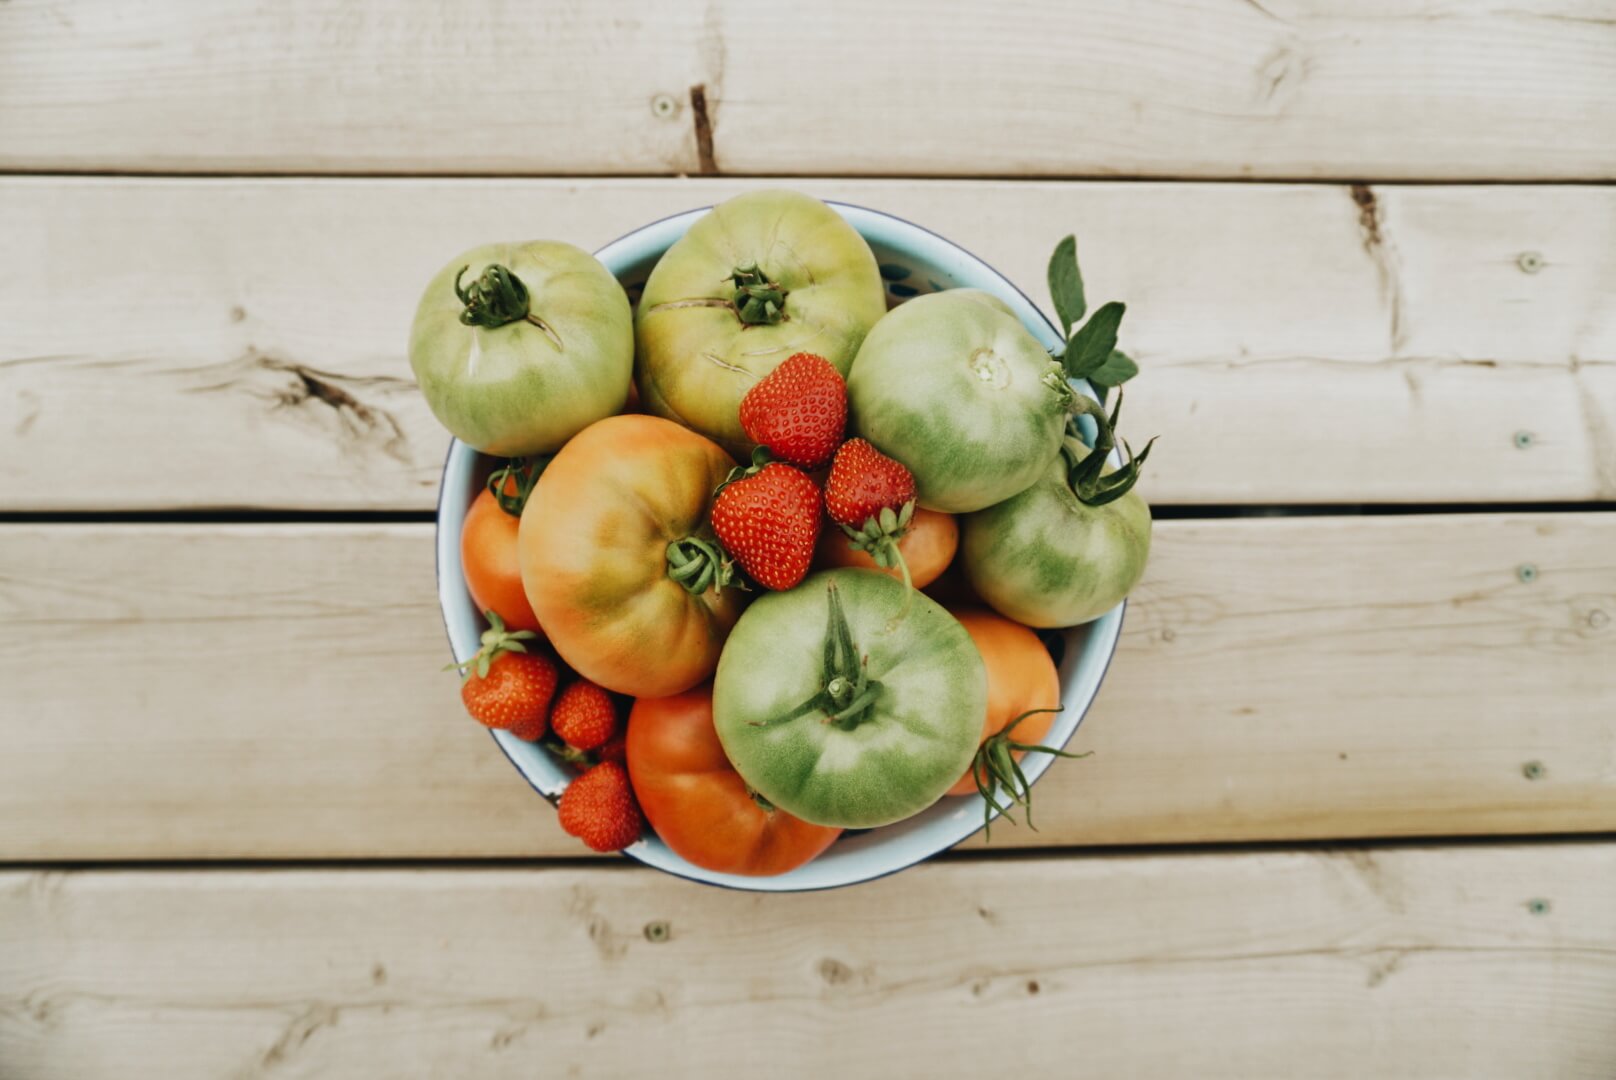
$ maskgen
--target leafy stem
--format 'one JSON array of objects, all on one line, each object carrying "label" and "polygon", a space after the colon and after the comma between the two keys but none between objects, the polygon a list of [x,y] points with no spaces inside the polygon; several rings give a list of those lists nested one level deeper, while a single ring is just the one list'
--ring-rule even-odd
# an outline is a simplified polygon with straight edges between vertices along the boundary
[{"label": "leafy stem", "polygon": [[735,289],[733,304],[738,318],[745,325],[772,325],[780,323],[785,317],[784,305],[788,293],[776,282],[770,281],[765,273],[754,263],[748,266],[735,268],[730,276]]},{"label": "leafy stem", "polygon": [[1136,457],[1125,439],[1122,443],[1127,459],[1120,468],[1107,472],[1108,459],[1116,445],[1115,427],[1122,404],[1121,390],[1109,417],[1102,405],[1085,395],[1077,395],[1076,416],[1087,415],[1094,420],[1098,431],[1093,448],[1087,447],[1076,432],[1075,415],[1071,422],[1061,450],[1067,469],[1067,482],[1078,499],[1089,506],[1102,506],[1127,494],[1138,481],[1142,468],[1155,441],[1154,436]]},{"label": "leafy stem", "polygon": [[459,317],[462,324],[492,329],[524,320],[541,329],[559,350],[562,346],[559,336],[544,320],[531,312],[531,297],[526,285],[504,265],[490,263],[468,286],[461,283],[470,266],[462,267],[455,277],[454,290],[464,307]]},{"label": "leafy stem", "polygon": [[867,656],[861,653],[854,639],[835,582],[827,583],[828,610],[819,690],[787,713],[768,721],[756,722],[754,726],[771,727],[813,714],[819,714],[822,721],[850,731],[866,718],[869,710],[879,698],[884,688],[882,683],[869,677]]},{"label": "leafy stem", "polygon": [[527,501],[545,467],[549,464],[550,457],[512,459],[491,474],[487,482],[487,487],[502,510],[513,517],[520,517]]},{"label": "leafy stem", "polygon": [[1080,269],[1077,260],[1075,236],[1069,234],[1059,242],[1048,264],[1048,283],[1066,342],[1061,358],[1066,378],[1087,380],[1099,390],[1103,402],[1107,388],[1119,386],[1138,373],[1137,363],[1116,347],[1119,326],[1126,309],[1120,301],[1102,305],[1083,325],[1078,326],[1088,308]]},{"label": "leafy stem", "polygon": [[906,589],[912,589],[912,578],[898,542],[906,535],[915,510],[915,500],[910,500],[899,508],[883,507],[877,514],[867,518],[862,526],[856,529],[846,525],[839,526],[853,549],[868,553],[878,566],[884,569],[899,568]]},{"label": "leafy stem", "polygon": [[[1000,731],[983,742],[973,762],[971,775],[984,802],[984,826],[987,838],[991,839],[991,821],[995,811],[1013,824],[1017,824],[1011,812],[1015,805],[1022,806],[1027,826],[1037,832],[1032,820],[1030,784],[1015,755],[1035,752],[1070,758],[1085,758],[1093,752],[1073,753],[1040,744],[1018,742],[1011,736],[1015,728],[1033,714],[1058,713],[1064,706],[1028,710],[1015,718]],[[995,795],[1002,790],[1009,805],[1001,805]]]},{"label": "leafy stem", "polygon": [[694,595],[700,595],[711,589],[721,591],[723,587],[735,583],[734,564],[725,555],[716,543],[701,536],[691,535],[670,542],[664,550],[668,576]]},{"label": "leafy stem", "polygon": [[475,668],[478,678],[486,678],[494,659],[506,652],[524,653],[528,651],[525,642],[538,636],[532,631],[508,631],[502,617],[490,610],[484,613],[491,626],[481,636],[479,650],[465,661],[449,664],[443,670],[458,670],[470,677],[469,668]]}]

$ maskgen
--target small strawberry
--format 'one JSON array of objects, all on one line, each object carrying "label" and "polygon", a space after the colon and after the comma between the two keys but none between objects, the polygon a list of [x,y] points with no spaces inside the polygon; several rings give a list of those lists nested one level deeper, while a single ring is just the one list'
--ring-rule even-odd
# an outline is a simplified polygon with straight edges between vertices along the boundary
[{"label": "small strawberry", "polygon": [[807,574],[821,525],[821,493],[810,477],[794,467],[770,461],[736,473],[720,489],[710,516],[718,540],[752,578],[769,589],[784,590],[797,586]]},{"label": "small strawberry", "polygon": [[524,642],[537,636],[530,631],[509,632],[497,613],[486,612],[491,627],[482,634],[480,650],[464,663],[448,665],[455,669],[469,669],[461,690],[462,700],[469,714],[488,727],[508,730],[521,739],[533,741],[544,735],[551,702],[558,682],[558,666],[546,656],[529,654]]},{"label": "small strawberry", "polygon": [[615,735],[618,726],[615,705],[607,691],[586,679],[581,678],[566,687],[556,699],[550,715],[550,728],[560,739],[575,750],[590,751],[600,747]]},{"label": "small strawberry", "polygon": [[596,754],[600,762],[615,762],[626,766],[626,733],[620,731],[599,748]]},{"label": "small strawberry", "polygon": [[858,528],[886,507],[896,512],[915,499],[916,489],[914,476],[905,466],[880,452],[864,438],[854,438],[842,444],[836,453],[826,487],[826,506],[832,521],[851,528]]},{"label": "small strawberry", "polygon": [[846,384],[841,374],[826,358],[806,352],[793,354],[749,390],[739,406],[739,420],[748,438],[768,449],[776,458],[811,471],[828,464],[843,436],[848,410]]},{"label": "small strawberry", "polygon": [[880,567],[900,567],[907,584],[909,572],[897,545],[911,521],[915,505],[916,487],[913,475],[903,464],[881,453],[865,439],[855,438],[844,443],[837,451],[826,483],[825,497],[828,514],[840,527],[854,548],[869,552]]},{"label": "small strawberry", "polygon": [[643,831],[644,821],[634,796],[625,766],[615,762],[602,762],[572,781],[562,794],[558,807],[559,822],[564,831],[583,840],[591,849],[601,852],[618,851],[635,842]]}]

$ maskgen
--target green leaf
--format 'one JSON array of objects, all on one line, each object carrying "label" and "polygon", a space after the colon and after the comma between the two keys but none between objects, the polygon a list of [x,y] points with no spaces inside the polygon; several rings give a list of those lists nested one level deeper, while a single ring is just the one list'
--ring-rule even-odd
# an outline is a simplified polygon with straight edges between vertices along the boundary
[{"label": "green leaf", "polygon": [[1076,255],[1075,235],[1068,235],[1059,242],[1051,257],[1048,267],[1048,282],[1051,295],[1065,336],[1070,336],[1072,326],[1081,320],[1086,310],[1086,303],[1081,275]]},{"label": "green leaf", "polygon": [[1116,387],[1137,375],[1139,370],[1137,364],[1121,350],[1113,349],[1108,358],[1100,367],[1088,373],[1087,377],[1090,382],[1100,387]]},{"label": "green leaf", "polygon": [[1118,329],[1125,310],[1125,303],[1111,302],[1102,306],[1070,339],[1063,361],[1068,376],[1075,378],[1086,378],[1107,363],[1115,349]]}]

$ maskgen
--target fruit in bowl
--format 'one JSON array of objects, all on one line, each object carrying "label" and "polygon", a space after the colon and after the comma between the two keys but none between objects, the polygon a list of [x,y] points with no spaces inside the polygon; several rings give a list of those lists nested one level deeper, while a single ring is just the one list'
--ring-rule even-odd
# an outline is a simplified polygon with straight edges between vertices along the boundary
[{"label": "fruit in bowl", "polygon": [[[460,557],[468,508],[488,490],[519,525],[515,547],[523,589],[540,631],[516,643],[555,668],[550,723],[495,723],[495,741],[536,789],[554,801],[577,784],[562,824],[592,846],[609,846],[674,875],[740,888],[784,891],[842,886],[904,868],[954,844],[1025,802],[1092,702],[1119,635],[1123,606],[1089,589],[1085,622],[1035,636],[1010,609],[1039,587],[997,568],[1024,514],[1014,509],[1057,465],[1099,505],[1138,475],[1093,393],[1123,380],[1133,363],[1115,349],[1115,304],[1086,322],[1073,245],[1058,247],[1049,276],[1064,334],[1001,274],[942,238],[885,213],[766,192],[651,224],[598,251],[599,264],[639,299],[635,369],[645,414],[599,416],[542,455],[507,463],[452,441],[439,503],[439,593],[456,658],[472,658],[492,622],[473,598]],[[765,265],[762,281],[695,287],[691,270],[743,253],[766,205],[791,228],[785,258],[816,269],[809,285]],[[932,319],[893,319],[908,309],[949,311],[965,303],[966,378],[976,335],[985,334],[1011,376],[986,389],[959,384],[960,357],[930,347],[939,333]],[[1094,567],[1082,545],[1072,545],[1050,595],[1059,600]],[[971,423],[974,450],[950,445],[956,417],[938,406],[952,397]],[[1149,510],[1143,531],[1119,532],[1119,550],[1143,565]],[[772,286],[784,284],[784,319],[771,324]],[[861,378],[858,358],[873,340],[871,375]],[[811,343],[779,328],[825,330]],[[477,698],[478,663],[467,673],[467,698]]]},{"label": "fruit in bowl", "polygon": [[572,245],[551,240],[518,244],[500,243],[474,248],[453,259],[429,283],[419,303],[410,338],[409,360],[422,392],[437,418],[458,438],[482,452],[509,457],[553,452],[589,423],[622,410],[628,395],[634,356],[628,296],[616,278],[596,259]]},{"label": "fruit in bowl", "polygon": [[755,382],[798,351],[813,350],[845,376],[864,337],[886,312],[885,295],[874,254],[855,228],[823,202],[795,192],[766,190],[739,195],[699,218],[660,257],[645,284],[635,317],[637,380],[646,409],[700,431],[743,459],[752,445],[740,423],[739,403]]}]

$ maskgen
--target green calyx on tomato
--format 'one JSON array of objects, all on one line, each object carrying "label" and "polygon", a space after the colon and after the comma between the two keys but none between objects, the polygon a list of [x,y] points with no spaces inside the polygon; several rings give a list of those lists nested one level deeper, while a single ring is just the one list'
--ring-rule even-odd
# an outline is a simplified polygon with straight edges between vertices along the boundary
[{"label": "green calyx on tomato", "polygon": [[462,266],[454,281],[455,294],[466,307],[458,316],[461,323],[490,329],[525,320],[542,329],[559,349],[561,342],[553,329],[531,312],[530,295],[526,286],[502,264],[490,263],[469,287],[462,285],[462,279],[471,266]]},{"label": "green calyx on tomato", "polygon": [[1107,461],[1116,444],[1115,427],[1122,403],[1122,392],[1119,388],[1116,402],[1109,417],[1100,403],[1080,395],[1078,414],[1091,416],[1097,426],[1095,445],[1090,449],[1074,431],[1069,431],[1061,450],[1068,467],[1068,483],[1079,500],[1088,506],[1099,507],[1123,497],[1137,484],[1141,470],[1156,439],[1152,437],[1141,452],[1135,455],[1126,440],[1122,440],[1127,459],[1122,468],[1106,471]]},{"label": "green calyx on tomato", "polygon": [[694,595],[699,595],[711,589],[720,590],[724,587],[735,583],[734,564],[724,554],[716,542],[697,535],[691,535],[670,542],[666,549],[667,575]]},{"label": "green calyx on tomato", "polygon": [[[984,828],[990,840],[992,815],[997,812],[1012,824],[1016,823],[1011,814],[1012,807],[1022,806],[1027,826],[1037,832],[1031,816],[1031,791],[1030,784],[1015,755],[1019,753],[1035,752],[1076,759],[1091,756],[1093,752],[1075,753],[1036,743],[1023,743],[1012,738],[1013,729],[1029,717],[1042,713],[1056,713],[1062,710],[1058,707],[1029,710],[1016,717],[1000,731],[983,742],[971,767],[971,776],[984,802]],[[995,796],[1002,789],[1010,805],[1002,807]]]},{"label": "green calyx on tomato", "polygon": [[513,459],[492,473],[487,481],[487,487],[502,511],[511,516],[519,518],[529,496],[550,459],[548,456],[532,459]]},{"label": "green calyx on tomato", "polygon": [[821,690],[787,713],[773,720],[752,721],[752,726],[764,727],[793,720],[809,714],[820,714],[826,723],[836,724],[844,730],[852,730],[863,720],[883,689],[881,682],[869,678],[868,657],[861,652],[853,638],[835,581],[827,583],[828,611]]},{"label": "green calyx on tomato", "polygon": [[730,276],[736,288],[733,304],[737,316],[742,323],[749,325],[776,325],[786,317],[784,308],[787,292],[777,283],[770,281],[755,262],[748,266],[736,268]]}]

